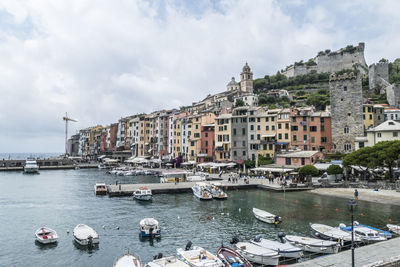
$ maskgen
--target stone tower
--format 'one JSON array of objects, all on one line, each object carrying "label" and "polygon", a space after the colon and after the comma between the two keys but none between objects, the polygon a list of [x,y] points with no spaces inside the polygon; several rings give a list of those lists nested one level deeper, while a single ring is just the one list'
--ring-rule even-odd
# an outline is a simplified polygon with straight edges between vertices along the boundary
[{"label": "stone tower", "polygon": [[240,75],[240,91],[244,93],[253,93],[253,74],[251,71],[250,66],[249,68],[247,61],[244,67],[243,66],[242,72]]},{"label": "stone tower", "polygon": [[227,91],[234,91],[239,89],[239,84],[236,82],[234,77],[232,77],[230,82],[227,85]]},{"label": "stone tower", "polygon": [[362,103],[363,105],[361,76],[354,73],[355,72],[345,73],[346,74],[336,76],[335,74],[331,74],[329,82],[330,92],[331,115],[333,152],[348,153],[355,150],[355,137],[363,136],[363,122]]},{"label": "stone tower", "polygon": [[384,88],[389,85],[389,67],[388,69],[389,63],[386,61],[382,61],[375,64],[372,64],[369,68],[369,75],[368,73],[369,80],[369,89],[381,94],[385,93]]}]

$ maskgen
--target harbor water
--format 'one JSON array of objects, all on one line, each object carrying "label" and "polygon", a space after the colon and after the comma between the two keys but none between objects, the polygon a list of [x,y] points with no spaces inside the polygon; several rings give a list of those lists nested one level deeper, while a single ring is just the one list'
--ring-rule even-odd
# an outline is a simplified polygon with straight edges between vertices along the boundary
[{"label": "harbor water", "polygon": [[[222,201],[198,201],[191,193],[154,195],[151,202],[134,201],[131,197],[113,198],[106,196],[95,196],[93,186],[97,182],[115,183],[117,179],[121,183],[143,183],[158,182],[159,178],[150,176],[123,177],[106,174],[104,170],[90,169],[92,170],[67,170],[43,171],[37,175],[27,175],[20,172],[0,172],[0,209],[1,235],[0,266],[112,266],[117,258],[128,251],[139,257],[143,263],[150,261],[155,254],[162,253],[166,255],[175,254],[177,248],[184,247],[188,241],[205,248],[215,253],[221,242],[228,245],[233,236],[237,236],[242,240],[248,240],[258,234],[275,239],[279,230],[289,234],[310,236],[309,222],[321,223],[336,226],[340,223],[350,224],[350,216],[345,199],[315,195],[308,192],[294,192],[286,193],[251,190],[228,191],[229,199]],[[397,206],[378,204],[359,201],[355,216],[356,220],[361,223],[378,227],[384,227],[390,219],[395,223],[400,223],[400,212]],[[73,241],[72,230],[80,222],[93,227],[100,235],[100,246],[88,250],[78,247]],[[160,222],[163,236],[159,239],[139,239],[139,221],[146,217],[154,217]],[[60,241],[55,245],[42,246],[34,242],[34,231],[41,226],[46,226],[58,231]],[[284,222],[276,228],[256,220],[252,213],[253,206],[280,215]]]}]

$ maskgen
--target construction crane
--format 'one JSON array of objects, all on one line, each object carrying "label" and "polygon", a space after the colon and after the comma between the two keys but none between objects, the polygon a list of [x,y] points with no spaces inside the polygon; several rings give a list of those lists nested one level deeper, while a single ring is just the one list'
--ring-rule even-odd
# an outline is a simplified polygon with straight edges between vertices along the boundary
[{"label": "construction crane", "polygon": [[66,111],[65,117],[64,115],[63,119],[65,122],[65,155],[67,155],[68,145],[68,123],[69,121],[76,122],[78,121],[68,117],[67,113]]}]

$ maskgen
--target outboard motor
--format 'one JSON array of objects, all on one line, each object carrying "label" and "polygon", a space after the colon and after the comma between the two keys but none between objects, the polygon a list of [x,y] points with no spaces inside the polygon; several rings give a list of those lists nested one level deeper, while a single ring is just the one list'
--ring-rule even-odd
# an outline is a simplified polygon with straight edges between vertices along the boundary
[{"label": "outboard motor", "polygon": [[274,224],[275,226],[279,224],[281,221],[281,220],[280,216],[276,215],[274,218]]},{"label": "outboard motor", "polygon": [[90,236],[88,238],[88,246],[92,247],[93,245],[93,238],[94,237]]},{"label": "outboard motor", "polygon": [[237,244],[239,242],[239,238],[236,236],[234,236],[230,242],[230,244]]},{"label": "outboard motor", "polygon": [[257,235],[256,237],[255,235],[254,241],[256,242],[260,242],[261,240],[261,235]]},{"label": "outboard motor", "polygon": [[157,255],[153,256],[153,258],[154,260],[159,259],[160,259],[164,256],[163,255],[162,253],[158,253]]},{"label": "outboard motor", "polygon": [[151,227],[150,229],[149,227],[149,235],[152,236],[153,234],[153,230],[155,230]]},{"label": "outboard motor", "polygon": [[285,239],[283,238],[287,235],[283,232],[278,232],[278,237],[281,243],[285,243]]},{"label": "outboard motor", "polygon": [[191,250],[190,249],[192,245],[192,242],[190,241],[186,244],[185,249],[185,251]]}]

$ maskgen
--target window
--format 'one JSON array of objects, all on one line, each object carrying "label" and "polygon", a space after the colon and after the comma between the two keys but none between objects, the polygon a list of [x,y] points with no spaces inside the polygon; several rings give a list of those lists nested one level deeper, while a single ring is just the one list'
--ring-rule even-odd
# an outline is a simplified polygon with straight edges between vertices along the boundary
[{"label": "window", "polygon": [[195,145],[195,142],[193,141],[191,141],[190,145],[193,146]]},{"label": "window", "polygon": [[307,117],[305,116],[303,116],[303,121],[306,121],[307,119]]},{"label": "window", "polygon": [[364,143],[365,142],[360,142],[359,144],[359,148],[363,148],[365,146]]},{"label": "window", "polygon": [[242,141],[242,146],[245,147],[246,147],[246,142],[244,141]]},{"label": "window", "polygon": [[327,141],[327,137],[321,137],[321,143],[326,143]]},{"label": "window", "polygon": [[291,165],[291,158],[286,158],[285,161],[286,166],[287,165]]},{"label": "window", "polygon": [[260,134],[257,134],[257,140],[260,140]]},{"label": "window", "polygon": [[242,128],[242,135],[245,135],[246,133],[246,132],[245,128]]},{"label": "window", "polygon": [[258,122],[260,122],[260,118],[258,116],[257,121]]},{"label": "window", "polygon": [[276,117],[271,117],[271,121],[273,122],[275,118]]},{"label": "window", "polygon": [[311,143],[315,143],[315,137],[311,137]]},{"label": "window", "polygon": [[344,86],[343,90],[344,88],[344,91],[347,91],[347,86]]},{"label": "window", "polygon": [[308,150],[308,149],[307,145],[304,145],[304,149],[302,150],[306,150],[304,151]]},{"label": "window", "polygon": [[369,117],[370,120],[372,120],[372,114],[370,114]]},{"label": "window", "polygon": [[365,114],[363,114],[363,120],[367,119],[365,118]]},{"label": "window", "polygon": [[313,122],[314,121],[314,117],[311,117],[311,121]]},{"label": "window", "polygon": [[278,129],[281,129],[282,127],[281,123],[278,123]]},{"label": "window", "polygon": [[306,141],[307,141],[307,135],[303,135],[303,140]]},{"label": "window", "polygon": [[345,145],[344,143],[344,149],[345,151],[349,151],[353,148],[350,147],[352,147],[350,143],[346,143]]},{"label": "window", "polygon": [[282,140],[280,139],[282,139],[282,134],[280,132],[278,135],[278,139]]},{"label": "window", "polygon": [[250,125],[250,130],[253,131],[254,129],[254,125]]},{"label": "window", "polygon": [[236,148],[237,143],[235,140],[233,143],[234,148],[235,146]]},{"label": "window", "polygon": [[257,130],[260,130],[260,125],[257,125]]},{"label": "window", "polygon": [[267,150],[267,144],[263,144],[263,150]]},{"label": "window", "polygon": [[236,128],[234,128],[233,131],[233,135],[236,135]]},{"label": "window", "polygon": [[269,144],[269,150],[273,150],[273,144]]},{"label": "window", "polygon": [[208,137],[208,133],[206,131],[205,136],[206,137]]},{"label": "window", "polygon": [[198,129],[198,125],[196,125],[195,129]]},{"label": "window", "polygon": [[221,151],[219,155],[220,155],[220,158],[223,158],[223,153]]},{"label": "window", "polygon": [[273,124],[271,127],[272,132],[273,131],[275,131],[275,126]]},{"label": "window", "polygon": [[267,124],[266,129],[266,131],[269,131],[269,126]]},{"label": "window", "polygon": [[393,137],[398,137],[398,132],[393,132]]},{"label": "window", "polygon": [[301,158],[301,165],[305,165],[305,158]]},{"label": "window", "polygon": [[194,156],[194,150],[191,150],[191,156]]},{"label": "window", "polygon": [[349,127],[345,127],[344,130],[345,135],[346,134],[349,133]]},{"label": "window", "polygon": [[254,140],[254,135],[252,133],[250,136],[251,141],[252,140]]},{"label": "window", "polygon": [[205,146],[208,147],[208,141],[205,141]]},{"label": "window", "polygon": [[317,126],[310,126],[310,132],[316,132],[317,130]]},{"label": "window", "polygon": [[293,131],[297,131],[298,130],[298,126],[292,126],[291,129]]},{"label": "window", "polygon": [[269,120],[269,118],[267,117],[265,119],[267,123]]},{"label": "window", "polygon": [[293,141],[296,142],[297,140],[297,135],[293,135]]},{"label": "window", "polygon": [[381,133],[377,133],[377,137],[381,137]]},{"label": "window", "polygon": [[234,156],[237,156],[237,151],[234,151]]},{"label": "window", "polygon": [[322,116],[320,119],[321,124],[323,121],[324,123],[324,118]]},{"label": "window", "polygon": [[307,126],[305,125],[303,125],[303,131],[307,131]]},{"label": "window", "polygon": [[296,117],[292,117],[292,122],[296,122]]},{"label": "window", "polygon": [[246,151],[243,151],[242,154],[244,156],[246,156]]},{"label": "window", "polygon": [[285,123],[285,129],[289,129],[289,123]]},{"label": "window", "polygon": [[285,138],[287,141],[288,137],[288,133],[285,133]]},{"label": "window", "polygon": [[324,125],[321,125],[321,132],[324,132]]}]

